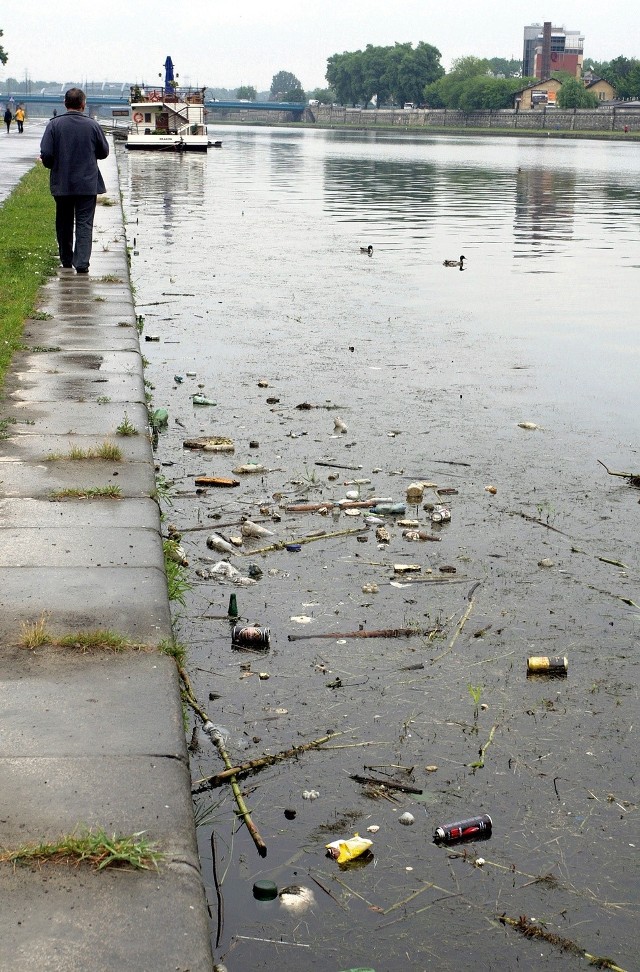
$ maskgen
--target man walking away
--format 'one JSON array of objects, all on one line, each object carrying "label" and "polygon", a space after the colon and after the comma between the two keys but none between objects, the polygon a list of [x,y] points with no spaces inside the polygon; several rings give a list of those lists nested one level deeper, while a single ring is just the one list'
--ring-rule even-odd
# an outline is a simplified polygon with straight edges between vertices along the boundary
[{"label": "man walking away", "polygon": [[8,135],[10,132],[10,128],[13,117],[12,113],[9,107],[6,107],[4,114],[4,122],[6,126]]},{"label": "man walking away", "polygon": [[50,171],[50,190],[56,202],[56,231],[61,265],[67,268],[75,267],[78,274],[88,274],[91,254],[93,226],[97,194],[105,193],[106,188],[96,160],[108,157],[109,146],[99,123],[83,114],[87,99],[80,88],[71,88],[65,94],[65,114],[52,118],[48,123],[40,144],[42,162]]}]

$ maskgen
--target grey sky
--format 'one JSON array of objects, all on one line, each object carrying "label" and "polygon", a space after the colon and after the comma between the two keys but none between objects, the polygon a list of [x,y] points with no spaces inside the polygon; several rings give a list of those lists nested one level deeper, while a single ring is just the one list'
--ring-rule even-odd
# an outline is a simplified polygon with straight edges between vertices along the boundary
[{"label": "grey sky", "polygon": [[111,0],[101,4],[78,0],[3,0],[0,10],[1,41],[10,58],[0,77],[37,80],[154,81],[167,55],[171,55],[183,83],[229,87],[250,83],[260,90],[268,89],[273,75],[281,69],[294,72],[307,90],[325,84],[326,60],[331,54],[373,45],[426,41],[440,50],[444,67],[448,69],[452,60],[463,55],[521,57],[524,25],[550,19],[556,25],[579,30],[585,35],[585,56],[605,61],[616,56],[640,57],[640,18],[636,0],[618,0],[614,6],[561,0],[549,5],[513,0],[481,4],[476,0],[430,3],[425,0],[323,0],[244,0],[236,5],[215,0],[189,0],[182,4],[167,0]]}]

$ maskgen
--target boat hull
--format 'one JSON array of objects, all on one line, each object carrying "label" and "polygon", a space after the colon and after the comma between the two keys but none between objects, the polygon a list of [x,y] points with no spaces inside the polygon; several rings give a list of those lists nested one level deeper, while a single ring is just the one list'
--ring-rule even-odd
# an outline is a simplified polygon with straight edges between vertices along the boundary
[{"label": "boat hull", "polygon": [[206,152],[210,143],[207,135],[185,136],[181,137],[173,135],[159,135],[129,134],[126,141],[126,147],[130,150],[148,150],[176,152],[191,151]]}]

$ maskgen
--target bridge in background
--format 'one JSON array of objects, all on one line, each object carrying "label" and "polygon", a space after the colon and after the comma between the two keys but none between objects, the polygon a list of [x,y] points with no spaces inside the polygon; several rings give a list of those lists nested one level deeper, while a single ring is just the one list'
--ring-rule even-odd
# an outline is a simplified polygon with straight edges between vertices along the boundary
[{"label": "bridge in background", "polygon": [[[303,103],[229,101],[209,100],[204,102],[206,109],[210,112],[236,111],[249,112],[261,111],[278,112],[286,112],[291,114],[293,120],[299,120],[307,106]],[[51,106],[64,111],[64,95],[61,91],[59,94],[19,94],[0,96],[0,101],[6,103],[12,98],[15,104]],[[87,103],[89,108],[121,108],[129,105],[129,93],[118,96],[87,94]]]}]

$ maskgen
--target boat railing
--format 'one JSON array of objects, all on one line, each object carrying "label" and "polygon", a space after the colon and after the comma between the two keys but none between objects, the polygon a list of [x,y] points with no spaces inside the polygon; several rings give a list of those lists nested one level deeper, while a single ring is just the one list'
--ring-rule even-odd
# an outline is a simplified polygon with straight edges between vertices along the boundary
[{"label": "boat railing", "polygon": [[192,104],[204,104],[204,93],[205,89],[181,89],[177,88],[171,92],[166,92],[163,87],[157,88],[147,88],[137,87],[131,89],[130,103],[139,103],[144,101],[171,104],[183,103]]}]

